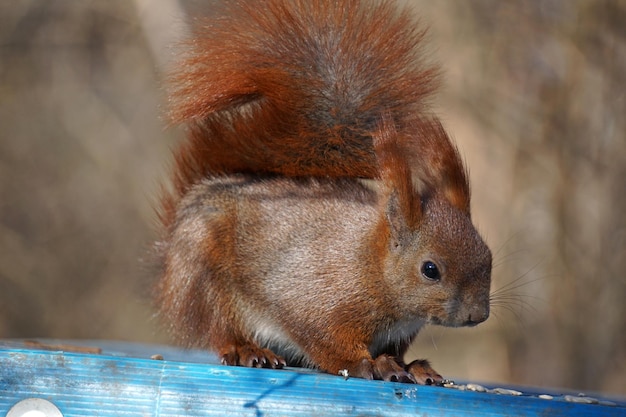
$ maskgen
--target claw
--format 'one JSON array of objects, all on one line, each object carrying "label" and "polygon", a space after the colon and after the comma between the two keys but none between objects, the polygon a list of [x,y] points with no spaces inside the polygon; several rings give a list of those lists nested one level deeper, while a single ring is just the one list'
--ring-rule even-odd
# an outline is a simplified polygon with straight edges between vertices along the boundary
[{"label": "claw", "polygon": [[384,354],[377,357],[374,362],[374,372],[376,379],[381,379],[386,381],[408,383],[416,383],[416,381],[412,375],[406,371],[403,367],[394,357]]},{"label": "claw", "polygon": [[240,345],[242,346],[231,345],[224,348],[220,351],[221,355],[221,363],[225,365],[236,366],[241,366],[257,368],[267,368],[278,369],[283,368],[286,364],[285,360],[268,349],[264,349],[252,344]]},{"label": "claw", "polygon": [[416,360],[405,366],[406,371],[413,376],[416,383],[423,385],[440,385],[443,381],[443,377],[432,368],[428,361],[424,360]]}]

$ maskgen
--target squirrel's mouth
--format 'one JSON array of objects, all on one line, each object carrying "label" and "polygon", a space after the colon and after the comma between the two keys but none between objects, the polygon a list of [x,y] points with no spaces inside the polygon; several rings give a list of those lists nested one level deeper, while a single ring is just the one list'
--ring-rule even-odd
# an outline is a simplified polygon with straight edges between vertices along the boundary
[{"label": "squirrel's mouth", "polygon": [[481,323],[486,320],[486,318],[480,321],[469,320],[463,323],[461,326],[466,327],[473,327]]},{"label": "squirrel's mouth", "polygon": [[428,319],[428,323],[434,325],[438,325],[448,327],[473,327],[485,321],[489,316],[489,307],[485,308],[487,309],[474,312],[470,314],[461,316],[461,315],[452,316],[442,319],[441,317],[433,316]]}]

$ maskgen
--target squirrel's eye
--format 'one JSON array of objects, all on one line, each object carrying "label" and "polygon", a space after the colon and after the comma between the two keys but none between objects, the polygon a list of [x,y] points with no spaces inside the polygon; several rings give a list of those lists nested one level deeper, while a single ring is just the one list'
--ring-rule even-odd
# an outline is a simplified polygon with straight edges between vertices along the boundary
[{"label": "squirrel's eye", "polygon": [[430,280],[440,280],[440,273],[438,268],[434,263],[430,261],[427,261],[422,264],[421,270],[421,274],[422,272],[423,276]]}]

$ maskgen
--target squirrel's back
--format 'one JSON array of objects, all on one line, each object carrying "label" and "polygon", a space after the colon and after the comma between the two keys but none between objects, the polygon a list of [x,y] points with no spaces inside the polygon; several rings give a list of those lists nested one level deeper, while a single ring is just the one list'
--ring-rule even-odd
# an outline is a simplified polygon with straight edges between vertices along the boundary
[{"label": "squirrel's back", "polygon": [[315,0],[262,1],[228,1],[218,17],[196,22],[182,62],[171,78],[171,121],[176,124],[185,124],[189,130],[188,140],[177,154],[174,201],[199,180],[206,175],[238,172],[271,173],[289,176],[317,176],[374,178],[378,175],[371,137],[384,113],[400,132],[416,115],[427,113],[429,96],[437,86],[437,67],[424,64],[421,42],[425,34],[408,10],[398,10],[397,4],[385,0],[372,2]]}]

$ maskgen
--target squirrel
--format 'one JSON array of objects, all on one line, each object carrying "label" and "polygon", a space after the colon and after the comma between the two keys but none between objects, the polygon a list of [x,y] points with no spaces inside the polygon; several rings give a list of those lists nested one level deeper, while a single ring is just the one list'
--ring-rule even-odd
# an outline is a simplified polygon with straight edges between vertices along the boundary
[{"label": "squirrel", "polygon": [[175,152],[172,187],[164,193],[159,213],[163,232],[156,245],[160,276],[155,290],[159,313],[182,345],[215,350],[224,365],[275,368],[304,366],[346,376],[423,384],[438,384],[444,379],[424,359],[405,364],[403,356],[423,325],[474,326],[488,319],[492,256],[490,251],[471,221],[468,175],[458,151],[436,116],[429,109],[429,102],[439,83],[439,68],[425,62],[422,43],[425,35],[410,10],[387,0],[361,1],[305,0],[227,1],[216,17],[198,20],[171,79],[170,112],[172,123],[186,125],[188,137]]}]

